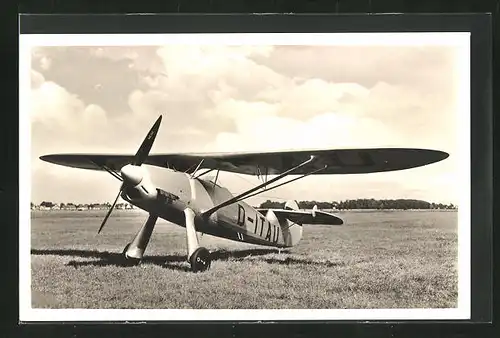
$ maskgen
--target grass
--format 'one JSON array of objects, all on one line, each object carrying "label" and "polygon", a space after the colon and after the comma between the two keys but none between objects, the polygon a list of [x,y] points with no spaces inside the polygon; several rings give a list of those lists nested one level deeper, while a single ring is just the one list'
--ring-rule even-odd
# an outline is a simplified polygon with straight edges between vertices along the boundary
[{"label": "grass", "polygon": [[106,211],[80,212],[60,212],[34,212],[32,216],[31,257],[32,279],[32,307],[37,308],[155,308],[270,309],[327,308],[331,309],[358,308],[448,308],[457,306],[457,212],[344,212],[340,214],[347,224],[341,227],[321,226],[305,226],[303,240],[295,247],[280,253],[275,249],[238,243],[204,235],[200,243],[214,252],[212,266],[209,271],[197,274],[190,272],[186,258],[185,229],[159,220],[142,264],[133,268],[121,265],[120,254],[147,217],[144,213],[135,211],[115,211],[100,235],[95,235]]}]

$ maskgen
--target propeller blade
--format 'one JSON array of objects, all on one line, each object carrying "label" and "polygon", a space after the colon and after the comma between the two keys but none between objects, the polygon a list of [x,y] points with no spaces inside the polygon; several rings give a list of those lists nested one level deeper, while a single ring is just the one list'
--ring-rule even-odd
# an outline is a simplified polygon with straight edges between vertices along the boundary
[{"label": "propeller blade", "polygon": [[[123,182],[123,183],[113,204],[106,215],[98,231],[98,235],[100,233],[106,223],[116,204],[118,199],[125,188],[127,182],[126,182],[125,178],[128,178],[129,184],[134,181],[134,179],[139,181],[143,178],[138,178],[137,173],[133,166],[141,166],[148,156],[153,144],[159,129],[162,119],[162,115],[160,115],[148,133],[146,137],[139,148],[136,154],[132,163],[131,162],[132,167],[127,165],[122,168],[122,172],[120,178]],[[125,174],[128,173],[128,176]]]},{"label": "propeller blade", "polygon": [[116,204],[119,197],[123,190],[123,185],[120,189],[120,190],[117,195],[113,204],[106,215],[98,231],[98,235],[100,233],[114,208]]},{"label": "propeller blade", "polygon": [[148,156],[151,149],[154,141],[156,137],[162,119],[162,115],[160,115],[146,137],[138,150],[132,163],[133,165],[140,166],[145,161]]}]

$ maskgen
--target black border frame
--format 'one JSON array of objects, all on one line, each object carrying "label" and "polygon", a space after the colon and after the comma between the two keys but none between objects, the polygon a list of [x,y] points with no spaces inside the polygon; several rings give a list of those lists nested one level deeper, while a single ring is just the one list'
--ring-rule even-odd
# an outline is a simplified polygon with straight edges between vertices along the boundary
[{"label": "black border frame", "polygon": [[[492,319],[492,268],[493,193],[492,90],[492,16],[487,14],[453,14],[363,15],[344,14],[335,16],[306,14],[294,15],[281,14],[273,15],[198,15],[190,14],[164,15],[128,15],[118,14],[102,15],[24,15],[19,18],[21,34],[43,34],[78,33],[83,34],[110,33],[237,33],[248,32],[261,33],[282,32],[293,33],[324,32],[398,32],[471,31],[471,37],[471,296],[471,321],[446,321],[446,323],[490,323]],[[379,333],[384,334],[395,334],[394,324],[405,321],[384,321]],[[241,324],[231,329],[232,334],[251,335],[247,325]],[[187,323],[170,323],[168,330],[174,335],[173,327],[179,327],[179,333],[188,335],[191,330],[184,331]],[[324,322],[295,322],[280,326],[277,332],[288,333],[282,327],[287,325],[297,328],[297,324],[302,324],[304,329],[314,323],[325,323]],[[198,330],[208,334],[214,326],[201,321]],[[368,325],[353,321],[359,329],[350,332],[361,334]],[[9,196],[17,209],[18,191]],[[16,166],[19,158],[8,153],[8,158],[15,158]],[[88,327],[89,323],[77,323],[81,327]],[[39,325],[28,325],[30,331]],[[7,186],[8,190],[14,190],[18,187]],[[323,329],[317,333],[327,333]],[[18,249],[13,253],[18,256]],[[220,321],[227,324],[234,322]],[[18,237],[15,229],[17,244]]]}]

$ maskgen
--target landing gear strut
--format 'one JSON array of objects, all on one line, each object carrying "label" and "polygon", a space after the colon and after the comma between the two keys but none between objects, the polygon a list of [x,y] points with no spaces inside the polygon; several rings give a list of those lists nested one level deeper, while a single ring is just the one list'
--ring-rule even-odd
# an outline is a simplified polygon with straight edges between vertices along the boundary
[{"label": "landing gear strut", "polygon": [[188,254],[188,260],[191,266],[191,270],[194,272],[201,272],[206,270],[210,268],[211,264],[211,257],[210,253],[207,249],[203,247],[199,247],[199,244],[196,232],[195,223],[195,214],[193,210],[188,208],[184,210],[186,221],[186,235]]},{"label": "landing gear strut", "polygon": [[148,244],[152,234],[155,225],[158,217],[150,214],[147,220],[138,232],[132,241],[132,242],[126,245],[123,251],[123,256],[125,261],[127,265],[138,265],[142,259],[146,248]]}]

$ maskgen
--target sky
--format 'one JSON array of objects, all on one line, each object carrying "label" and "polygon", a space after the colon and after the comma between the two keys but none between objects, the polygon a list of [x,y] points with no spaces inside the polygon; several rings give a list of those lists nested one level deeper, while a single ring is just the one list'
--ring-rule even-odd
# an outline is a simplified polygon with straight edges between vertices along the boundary
[{"label": "sky", "polygon": [[[34,204],[43,201],[84,203],[113,201],[120,183],[107,173],[62,167],[41,161],[38,156],[55,153],[113,152],[134,154],[157,117],[162,113],[163,121],[151,153],[243,151],[259,151],[312,148],[416,147],[447,151],[451,156],[442,162],[419,168],[394,172],[353,175],[311,176],[249,200],[255,204],[267,199],[282,200],[288,199],[328,201],[362,198],[412,198],[445,203],[459,203],[458,86],[460,80],[458,47],[420,44],[414,46],[360,45],[255,45],[232,46],[219,44],[190,45],[112,46],[40,46],[31,48],[29,104],[31,135],[31,193]],[[259,183],[256,177],[222,173],[218,181],[236,194]]]}]

